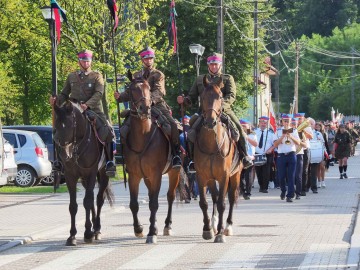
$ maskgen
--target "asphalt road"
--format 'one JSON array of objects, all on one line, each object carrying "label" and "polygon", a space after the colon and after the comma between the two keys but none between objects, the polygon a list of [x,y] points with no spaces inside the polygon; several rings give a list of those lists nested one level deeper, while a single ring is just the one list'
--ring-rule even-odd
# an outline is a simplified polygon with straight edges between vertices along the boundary
[{"label": "asphalt road", "polygon": [[[173,236],[161,236],[167,209],[166,194],[168,181],[164,177],[160,198],[160,205],[157,217],[159,232],[158,243],[153,245],[145,244],[145,238],[140,239],[135,237],[133,232],[131,211],[128,207],[129,196],[122,183],[112,185],[116,195],[116,206],[112,209],[105,204],[102,220],[102,240],[93,244],[85,244],[82,238],[84,230],[84,210],[82,206],[83,190],[78,193],[79,210],[77,220],[78,236],[78,247],[66,247],[65,243],[70,227],[70,217],[68,211],[68,194],[56,194],[51,196],[37,195],[10,195],[0,194],[0,270],[39,269],[221,269],[357,269],[359,258],[359,241],[352,237],[354,230],[358,233],[355,223],[358,211],[360,184],[360,156],[349,159],[348,179],[340,180],[337,166],[331,167],[326,176],[326,188],[321,188],[318,194],[310,193],[291,204],[280,200],[280,189],[271,189],[268,194],[259,193],[257,183],[250,201],[240,199],[234,211],[234,235],[226,238],[226,243],[220,244],[202,239],[202,213],[196,200],[188,204],[176,201],[173,213]],[[139,216],[144,226],[145,236],[148,230],[149,215],[147,192],[142,184],[140,195],[140,207]]]}]

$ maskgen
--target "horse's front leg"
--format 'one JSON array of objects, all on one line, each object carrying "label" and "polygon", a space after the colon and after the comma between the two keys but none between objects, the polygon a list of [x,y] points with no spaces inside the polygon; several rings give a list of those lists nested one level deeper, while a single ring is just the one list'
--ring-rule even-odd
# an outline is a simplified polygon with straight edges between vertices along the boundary
[{"label": "horse's front leg", "polygon": [[219,196],[217,204],[217,208],[219,215],[219,219],[217,229],[217,234],[214,241],[216,243],[223,243],[225,242],[225,238],[223,234],[223,217],[225,209],[225,198],[228,186],[229,178],[227,174],[223,179],[219,181]]},{"label": "horse's front leg", "polygon": [[149,191],[148,193],[149,197],[149,205],[150,213],[151,211],[149,222],[150,220],[149,234],[148,232],[146,243],[155,243],[157,242],[157,238],[158,230],[156,224],[156,214],[159,206],[158,199],[159,194],[161,185],[161,174],[157,175],[154,175],[152,178],[144,179],[146,185]]},{"label": "horse's front leg", "polygon": [[76,183],[77,183],[76,179],[67,178],[66,181],[67,186],[69,194],[70,200],[69,206],[69,210],[71,218],[71,222],[70,235],[66,242],[66,246],[76,246],[77,242],[76,241],[77,228],[76,230],[76,216],[78,208],[78,205],[76,199]]},{"label": "horse's front leg", "polygon": [[237,188],[239,184],[240,180],[240,171],[236,173],[230,178],[230,180],[228,193],[229,203],[229,211],[228,215],[227,222],[224,232],[224,235],[229,236],[233,235],[233,227],[232,229],[233,221],[232,219],[234,204],[235,206]]},{"label": "horse's front leg", "polygon": [[141,178],[136,176],[136,177],[131,173],[129,173],[129,179],[128,184],[129,182],[130,198],[130,207],[133,217],[133,222],[134,232],[135,236],[139,238],[143,237],[143,227],[138,218],[139,205],[138,200],[139,186]]},{"label": "horse's front leg", "polygon": [[169,189],[167,193],[168,209],[167,218],[166,216],[164,231],[163,230],[163,235],[168,236],[172,234],[172,230],[171,226],[172,222],[172,209],[173,203],[175,199],[176,193],[176,189],[179,183],[180,178],[180,174],[179,170],[170,170],[168,174],[169,176]]},{"label": "horse's front leg", "polygon": [[197,173],[198,184],[199,188],[199,197],[200,195],[199,205],[203,213],[203,222],[204,224],[203,229],[203,233],[202,235],[203,239],[208,240],[212,239],[214,235],[213,231],[210,226],[210,220],[208,214],[208,203],[206,199],[206,194],[207,182],[204,178],[203,180]]},{"label": "horse's front leg", "polygon": [[94,175],[89,176],[86,182],[85,191],[85,196],[83,201],[83,205],[85,209],[85,224],[84,241],[87,243],[92,243],[94,239],[94,233],[92,229],[91,213],[91,209],[94,209],[94,190],[96,179],[96,174],[92,174]]},{"label": "horse's front leg", "polygon": [[217,190],[216,181],[214,180],[212,180],[208,182],[208,186],[211,194],[213,205],[213,209],[211,221],[211,226],[213,229],[215,234],[217,234],[218,216],[217,208],[217,204],[219,193],[218,188]]}]

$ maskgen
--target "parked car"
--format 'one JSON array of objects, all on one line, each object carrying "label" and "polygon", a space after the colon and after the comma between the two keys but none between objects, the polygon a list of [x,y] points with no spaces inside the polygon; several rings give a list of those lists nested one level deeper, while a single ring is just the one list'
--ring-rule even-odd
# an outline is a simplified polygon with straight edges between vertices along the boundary
[{"label": "parked car", "polygon": [[8,176],[7,172],[4,169],[4,161],[5,157],[4,150],[4,142],[2,134],[1,123],[0,121],[0,187],[1,187],[7,184],[7,180]]},{"label": "parked car", "polygon": [[[2,128],[7,129],[13,129],[22,130],[33,131],[37,133],[45,143],[48,150],[49,156],[49,160],[52,164],[54,160],[54,148],[52,134],[52,126],[38,125],[17,125],[13,126],[5,126]],[[46,185],[53,185],[54,181],[53,175],[53,171],[50,175],[45,177],[41,179],[41,184]]]},{"label": "parked car", "polygon": [[4,170],[7,172],[8,176],[8,182],[12,179],[16,177],[17,173],[17,165],[15,160],[14,149],[10,143],[4,139]]},{"label": "parked car", "polygon": [[17,174],[14,180],[15,185],[23,187],[27,187],[32,186],[40,182],[41,178],[49,176],[51,173],[52,168],[51,163],[48,159],[48,151],[43,141],[37,133],[32,131],[18,130],[3,129],[3,135],[6,140],[14,147],[15,152],[15,160],[17,164],[18,170]]}]

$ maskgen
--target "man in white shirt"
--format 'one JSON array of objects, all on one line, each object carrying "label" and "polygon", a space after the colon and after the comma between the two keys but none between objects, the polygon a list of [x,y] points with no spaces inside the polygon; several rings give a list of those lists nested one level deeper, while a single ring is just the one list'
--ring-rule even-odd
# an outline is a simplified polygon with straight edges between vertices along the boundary
[{"label": "man in white shirt", "polygon": [[[309,176],[310,155],[310,149],[309,151],[310,145],[309,140],[313,138],[313,134],[312,130],[310,126],[308,126],[301,132],[299,132],[299,136],[302,141],[303,139],[305,143],[306,142],[307,146],[303,148],[304,153],[303,156],[303,164],[302,183],[302,187],[301,196],[306,196],[306,193],[309,189],[309,183],[310,185]],[[299,126],[305,121],[306,121],[305,117],[305,113],[297,113],[293,116],[298,119],[298,126]]]},{"label": "man in white shirt", "polygon": [[[315,162],[310,160],[310,167],[309,180],[308,187],[310,187],[313,192],[313,193],[317,194],[318,193],[317,188],[317,173],[319,165],[321,161],[318,162],[318,161]],[[321,142],[324,146],[324,139],[321,133],[315,130],[315,124],[316,124],[315,120],[309,117],[307,120],[308,120],[311,126],[313,137],[310,141],[310,145],[312,141],[313,142],[321,141]],[[323,150],[322,152],[322,156],[324,154]],[[311,145],[310,147],[310,152],[311,150]]]},{"label": "man in white shirt", "polygon": [[[241,175],[240,182],[240,186],[242,194],[245,200],[249,200],[251,195],[251,191],[253,183],[254,177],[253,173],[254,165],[251,165],[251,166],[247,168],[242,170]],[[246,144],[248,156],[253,160],[254,158],[255,152],[255,148],[258,144],[257,137],[255,132],[251,130],[251,126],[249,121],[241,118],[240,123],[244,131],[247,133]]]},{"label": "man in white shirt", "polygon": [[275,133],[274,140],[272,148],[277,148],[278,155],[277,162],[278,177],[280,182],[281,192],[280,199],[284,200],[286,194],[286,202],[293,202],[294,192],[295,173],[296,165],[296,148],[300,143],[300,139],[298,133],[296,129],[290,128],[290,122],[293,116],[285,113],[282,117],[283,128]]},{"label": "man in white shirt", "polygon": [[255,131],[258,141],[258,145],[255,149],[255,154],[266,154],[267,161],[264,165],[260,166],[255,166],[256,173],[260,188],[259,192],[268,193],[268,189],[271,171],[271,167],[273,162],[274,157],[274,153],[272,149],[269,149],[272,147],[274,139],[274,135],[273,131],[268,128],[268,124],[269,118],[266,116],[261,116],[259,119],[259,127]]}]

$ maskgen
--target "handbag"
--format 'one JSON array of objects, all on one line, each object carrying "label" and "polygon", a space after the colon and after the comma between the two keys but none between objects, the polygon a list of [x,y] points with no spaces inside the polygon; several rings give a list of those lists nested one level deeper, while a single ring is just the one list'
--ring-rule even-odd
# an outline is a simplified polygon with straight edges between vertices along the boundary
[{"label": "handbag", "polygon": [[266,164],[267,163],[267,159],[265,151],[266,143],[267,143],[268,133],[269,129],[268,131],[267,129],[266,136],[264,147],[264,152],[261,154],[255,154],[254,157],[255,158],[253,162],[255,166],[262,166]]}]

